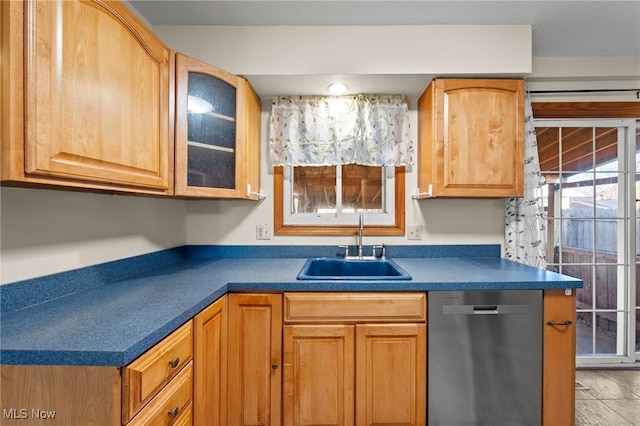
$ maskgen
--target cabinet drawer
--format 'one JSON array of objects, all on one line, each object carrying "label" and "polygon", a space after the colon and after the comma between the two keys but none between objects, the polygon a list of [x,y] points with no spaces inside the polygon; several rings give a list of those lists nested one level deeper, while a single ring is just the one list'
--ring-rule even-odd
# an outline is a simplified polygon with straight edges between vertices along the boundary
[{"label": "cabinet drawer", "polygon": [[127,422],[174,376],[192,359],[192,322],[189,321],[123,369],[123,423]]},{"label": "cabinet drawer", "polygon": [[139,426],[190,425],[192,414],[192,389],[193,363],[189,362],[187,366],[180,371],[150,402],[145,408],[138,413],[127,426]]},{"label": "cabinet drawer", "polygon": [[288,323],[303,323],[320,322],[329,323],[338,322],[342,323],[371,322],[426,322],[426,293],[285,293],[284,321]]}]

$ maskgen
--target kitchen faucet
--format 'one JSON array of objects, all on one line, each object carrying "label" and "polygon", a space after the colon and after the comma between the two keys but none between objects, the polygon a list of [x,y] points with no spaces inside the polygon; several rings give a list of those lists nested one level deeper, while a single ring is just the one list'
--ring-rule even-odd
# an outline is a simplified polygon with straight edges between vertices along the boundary
[{"label": "kitchen faucet", "polygon": [[364,219],[363,213],[360,213],[359,218],[358,240],[358,258],[361,259],[363,258],[363,247],[362,243],[363,241]]},{"label": "kitchen faucet", "polygon": [[365,225],[364,224],[364,217],[363,213],[360,213],[359,218],[358,230],[357,239],[357,256],[349,256],[349,245],[344,245],[338,246],[345,250],[344,255],[344,259],[377,259],[378,255],[377,251],[380,250],[380,254],[379,259],[386,259],[386,244],[378,245],[374,245],[372,248],[372,252],[371,256],[364,256],[363,251],[363,233]]}]

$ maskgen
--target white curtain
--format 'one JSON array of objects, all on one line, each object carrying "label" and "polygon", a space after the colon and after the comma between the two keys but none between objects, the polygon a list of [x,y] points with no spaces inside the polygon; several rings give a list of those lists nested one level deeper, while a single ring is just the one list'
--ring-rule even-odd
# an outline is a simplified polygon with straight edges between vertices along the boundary
[{"label": "white curtain", "polygon": [[408,104],[406,98],[400,95],[353,95],[349,96],[281,96],[273,99],[270,120],[270,157],[273,166],[287,165],[300,166],[321,166],[345,164],[356,164],[372,166],[403,166],[412,164],[414,151],[409,132]]},{"label": "white curtain", "polygon": [[529,91],[525,96],[525,163],[524,198],[506,199],[505,258],[521,263],[541,268],[546,268],[545,251],[545,233],[546,225],[543,207],[542,188],[545,179],[541,176],[537,142]]}]

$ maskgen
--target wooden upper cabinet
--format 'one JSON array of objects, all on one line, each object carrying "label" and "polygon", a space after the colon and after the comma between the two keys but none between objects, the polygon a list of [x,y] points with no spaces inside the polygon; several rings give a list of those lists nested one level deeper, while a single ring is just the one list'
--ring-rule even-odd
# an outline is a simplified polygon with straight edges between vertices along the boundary
[{"label": "wooden upper cabinet", "polygon": [[418,122],[419,144],[418,185],[421,198],[436,197],[487,198],[514,197],[523,195],[524,173],[524,80],[446,79],[437,79],[432,81],[420,98],[418,104],[419,115]]},{"label": "wooden upper cabinet", "polygon": [[176,128],[175,195],[220,198],[241,198],[258,199],[248,192],[259,192],[260,100],[246,80],[230,73],[181,54],[176,54]]},{"label": "wooden upper cabinet", "polygon": [[3,69],[3,111],[8,108],[10,112],[3,112],[3,180],[19,183],[47,184],[165,194],[170,192],[170,167],[172,147],[169,135],[169,49],[133,15],[125,5],[115,1],[44,1],[30,0],[25,2],[3,2],[3,23],[8,22],[11,28],[3,31],[3,48],[8,47],[8,66]]}]

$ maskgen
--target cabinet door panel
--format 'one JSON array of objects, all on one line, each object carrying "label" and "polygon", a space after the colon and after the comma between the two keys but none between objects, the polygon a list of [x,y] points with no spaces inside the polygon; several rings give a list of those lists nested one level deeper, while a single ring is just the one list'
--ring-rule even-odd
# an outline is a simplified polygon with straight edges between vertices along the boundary
[{"label": "cabinet door panel", "polygon": [[[576,294],[574,289],[570,296],[565,295],[564,290],[544,290],[544,320],[543,389],[542,413],[543,421],[543,426],[572,426],[575,422],[575,364],[576,342]],[[549,325],[550,321],[557,324],[572,321],[570,325]]]},{"label": "cabinet door panel", "polygon": [[282,312],[282,299],[280,294],[230,294],[228,298],[229,314],[228,401],[228,425],[271,425],[275,426],[280,424],[281,394],[282,379],[281,374]]},{"label": "cabinet door panel", "polygon": [[505,197],[522,196],[524,177],[524,84],[523,80],[449,79],[438,79],[432,81],[419,100],[418,130],[420,142],[419,177],[419,188],[425,197]]},{"label": "cabinet door panel", "polygon": [[226,295],[194,317],[194,416],[196,425],[219,426],[226,425],[227,406],[227,298]]},{"label": "cabinet door panel", "polygon": [[356,425],[424,425],[426,421],[426,324],[397,324],[381,325],[363,324],[356,327]]},{"label": "cabinet door panel", "polygon": [[181,54],[176,54],[176,165],[175,190],[177,195],[242,198],[246,195],[246,188],[242,185],[244,169],[244,134],[241,130],[245,122],[244,115],[244,103],[240,102],[244,94],[243,79],[225,71]]},{"label": "cabinet door panel", "polygon": [[444,119],[443,148],[444,188],[464,188],[475,183],[487,188],[506,189],[514,188],[514,168],[522,159],[514,156],[522,154],[513,148],[518,136],[518,132],[522,125],[523,116],[514,114],[518,109],[518,98],[515,91],[500,88],[478,87],[444,89],[445,114]]},{"label": "cabinet door panel", "polygon": [[169,51],[158,39],[135,19],[124,5],[115,2],[91,1],[31,1],[26,6],[27,45],[25,98],[26,108],[26,173],[76,180],[85,180],[118,185],[129,185],[164,190],[169,189],[169,132],[168,127]]},{"label": "cabinet door panel", "polygon": [[345,325],[296,325],[284,327],[284,424],[289,426],[318,425],[353,425],[354,357],[354,327]]}]

